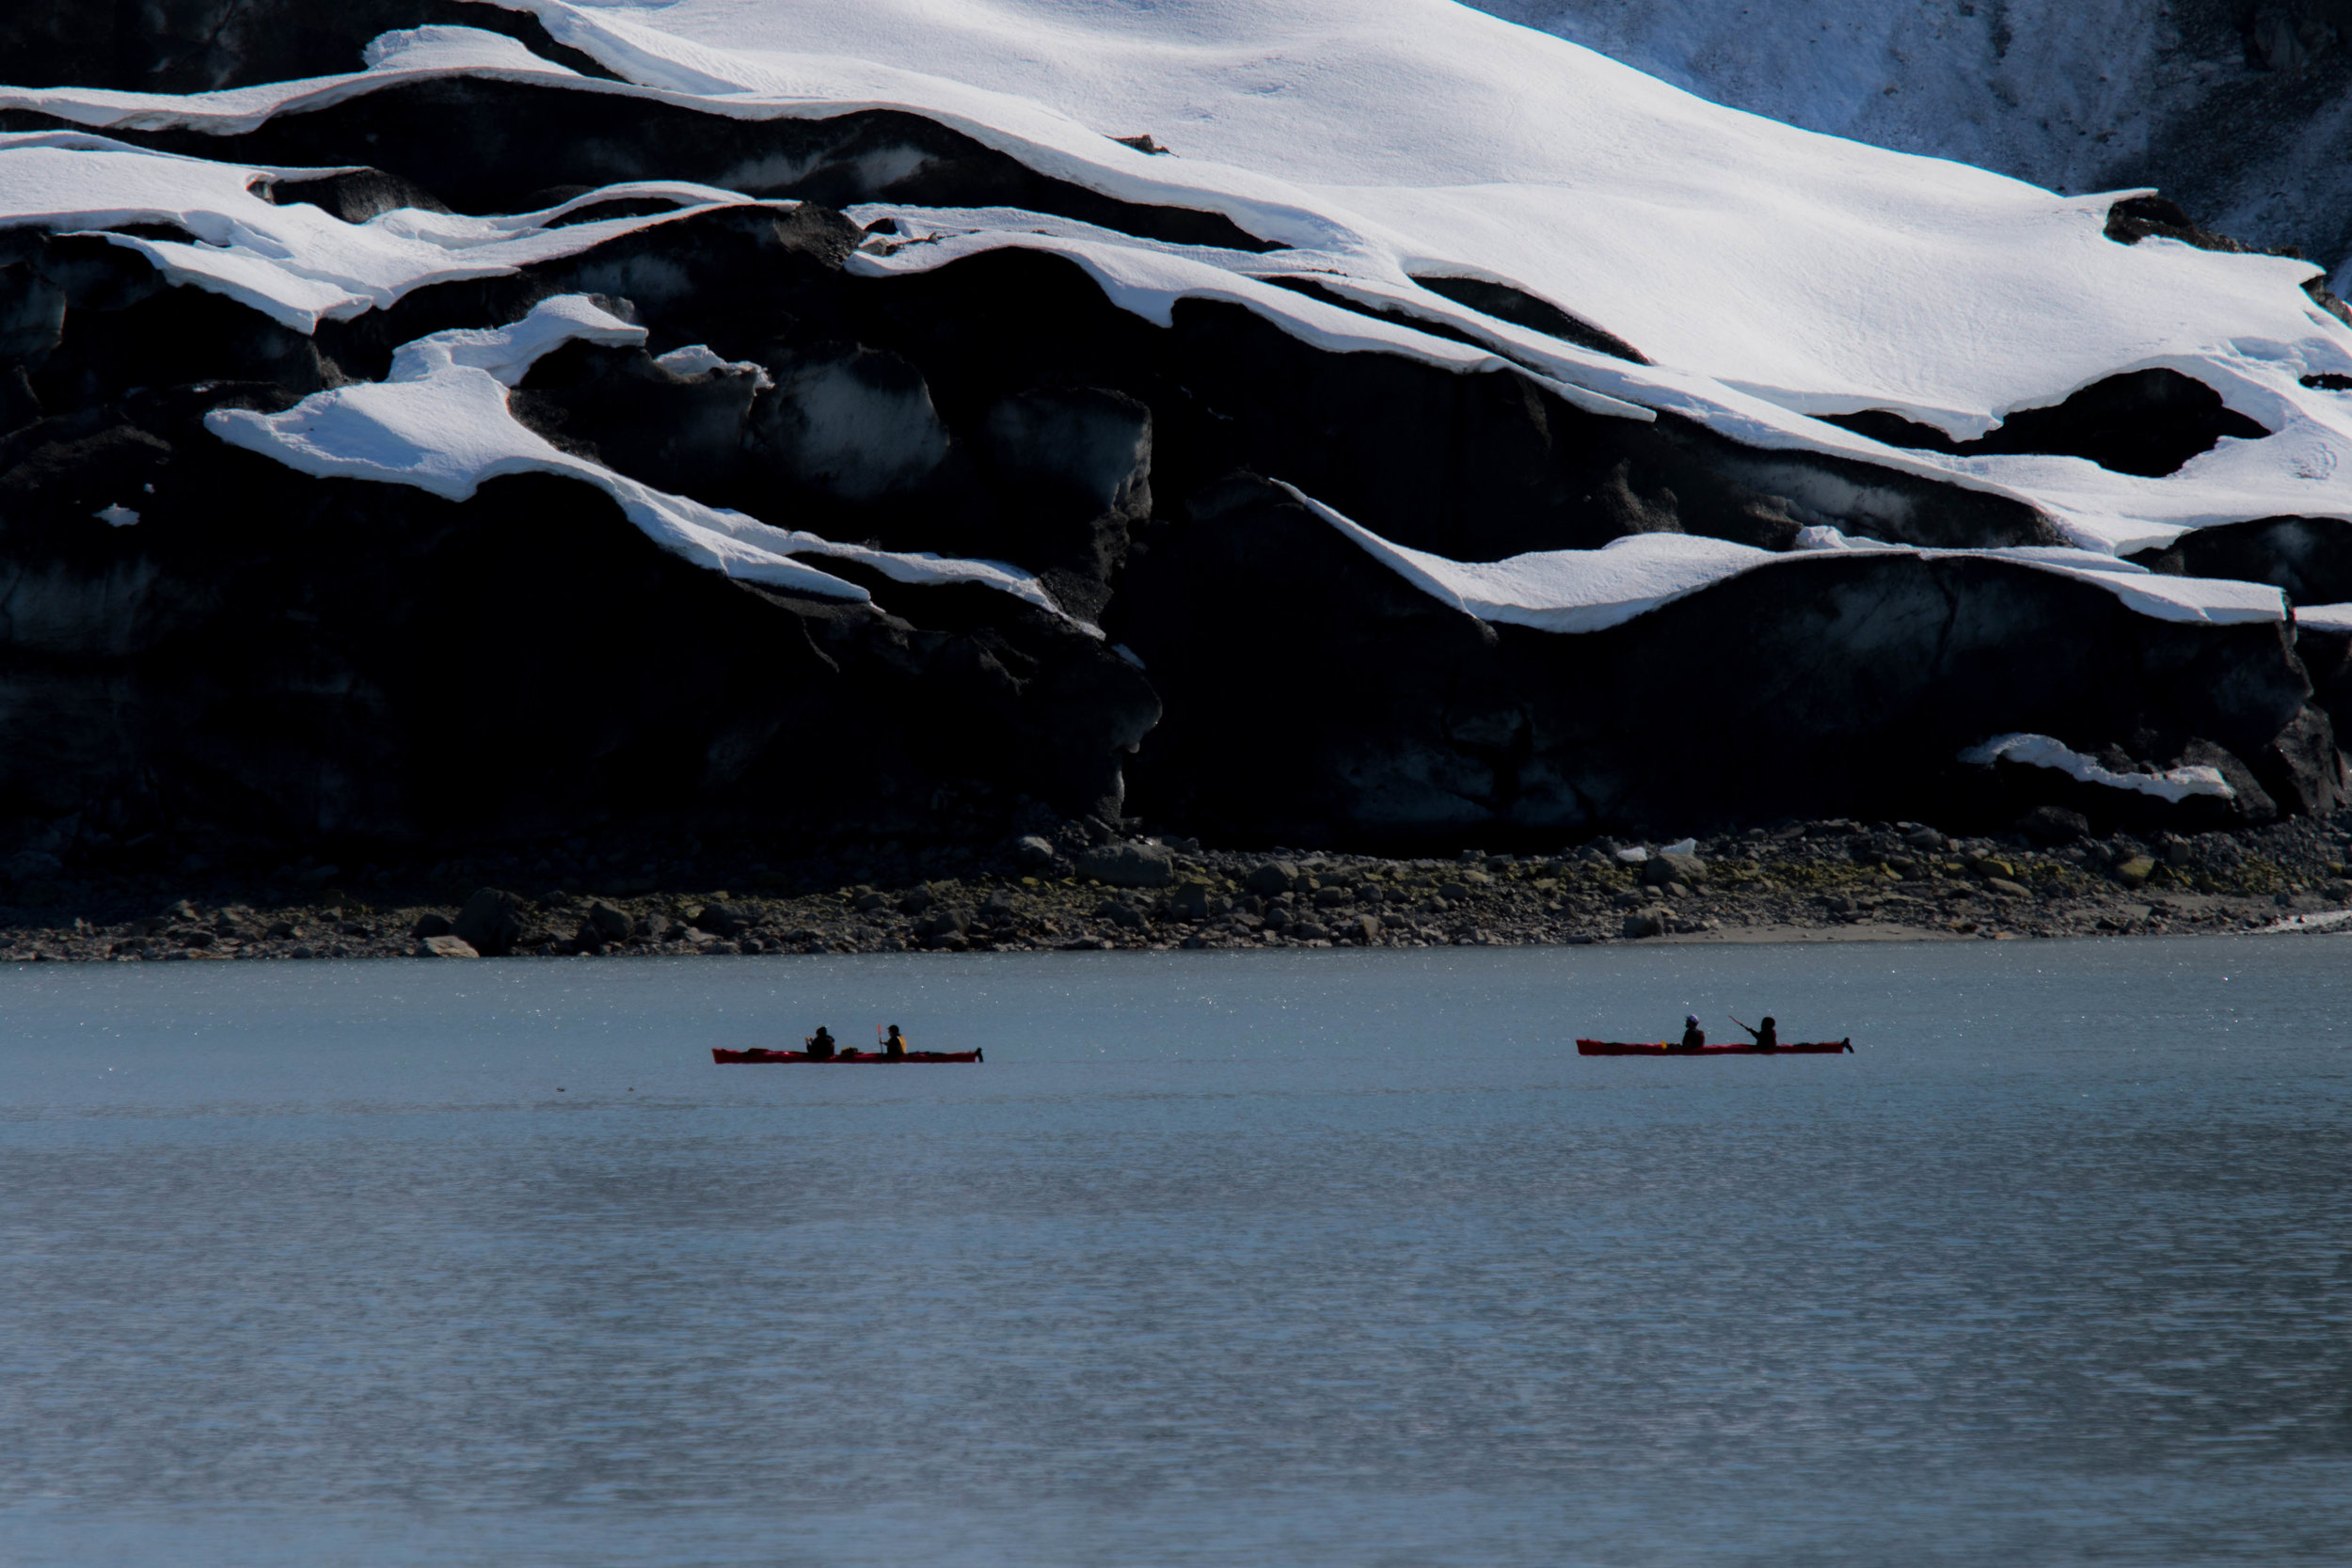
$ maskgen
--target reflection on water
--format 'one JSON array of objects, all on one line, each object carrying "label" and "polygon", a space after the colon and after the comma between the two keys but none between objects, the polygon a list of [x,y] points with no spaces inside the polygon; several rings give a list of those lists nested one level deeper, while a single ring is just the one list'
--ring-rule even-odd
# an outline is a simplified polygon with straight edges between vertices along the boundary
[{"label": "reflection on water", "polygon": [[[0,976],[0,1559],[9,1561],[1096,1564],[2336,1562],[2352,1536],[2352,1165],[2345,945],[2317,939],[2084,944],[12,969]],[[1696,1061],[1578,1059],[1575,1034],[1658,1037],[1681,1019],[1772,1010],[1789,1037],[1852,1034],[1854,1056]],[[854,1069],[711,1066],[707,1047],[794,1039],[822,1022],[845,1039],[898,1022],[920,1048],[985,1046],[988,1065]]]}]

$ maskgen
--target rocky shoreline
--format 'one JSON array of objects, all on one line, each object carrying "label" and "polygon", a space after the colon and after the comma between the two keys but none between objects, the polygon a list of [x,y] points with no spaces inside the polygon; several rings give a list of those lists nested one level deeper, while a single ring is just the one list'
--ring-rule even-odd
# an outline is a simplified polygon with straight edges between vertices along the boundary
[{"label": "rocky shoreline", "polygon": [[19,855],[7,864],[11,902],[0,904],[0,957],[12,961],[119,961],[616,955],[697,955],[1570,944],[1629,942],[1963,940],[2323,928],[2352,919],[2352,811],[2232,833],[2091,838],[2059,812],[2026,823],[2034,834],[1953,838],[1925,824],[1821,820],[1657,847],[1597,840],[1551,856],[1463,854],[1453,860],[1224,850],[1066,826],[1058,841],[1028,836],[998,856],[962,849],[769,863],[719,854],[624,856],[498,854],[415,870],[292,865],[256,879],[141,876],[72,877],[45,855]]}]

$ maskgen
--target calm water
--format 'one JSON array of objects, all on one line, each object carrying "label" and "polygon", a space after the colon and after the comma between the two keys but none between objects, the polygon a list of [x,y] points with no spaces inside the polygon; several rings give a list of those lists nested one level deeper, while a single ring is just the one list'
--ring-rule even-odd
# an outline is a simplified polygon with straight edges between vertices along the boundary
[{"label": "calm water", "polygon": [[[2104,943],[342,965],[14,966],[0,989],[0,1562],[1022,1565],[2273,1564],[2352,1562],[2352,945],[2331,938]],[[1578,1059],[1577,1031],[1656,1038],[1684,1013],[1777,1012],[1788,1038],[1852,1033],[1854,1056],[1703,1062]],[[923,1047],[984,1045],[987,1065],[847,1070],[712,1067],[707,1046],[795,1038],[821,1021],[848,1040],[896,1021]]]}]

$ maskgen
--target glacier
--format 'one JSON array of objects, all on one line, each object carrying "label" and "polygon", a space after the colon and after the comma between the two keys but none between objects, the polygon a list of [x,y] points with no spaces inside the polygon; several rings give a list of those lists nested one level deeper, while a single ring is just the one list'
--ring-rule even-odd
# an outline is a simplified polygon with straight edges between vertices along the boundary
[{"label": "glacier", "polygon": [[[2137,188],[2062,194],[1981,168],[1863,145],[1720,105],[1582,47],[1443,0],[1079,4],[1073,0],[680,0],[657,8],[527,0],[446,0],[381,33],[341,72],[171,93],[101,84],[0,87],[0,271],[19,388],[0,460],[71,469],[90,440],[193,470],[220,463],[192,435],[318,481],[411,488],[424,504],[474,507],[527,477],[597,493],[657,551],[750,588],[803,630],[852,606],[876,629],[979,661],[1033,731],[1090,760],[974,765],[1017,806],[1120,816],[1133,782],[1150,809],[1231,833],[1446,835],[1497,826],[1539,833],[1826,806],[2012,813],[2019,769],[1993,769],[1992,736],[2042,736],[2071,757],[2115,744],[2169,778],[2199,746],[2242,761],[2241,808],[2328,809],[2344,796],[2329,697],[2308,666],[2339,632],[2266,550],[2280,526],[2352,521],[2352,325],[2311,261],[2212,247]],[[1409,678],[1310,737],[1309,782],[1279,802],[1204,776],[1215,734],[1279,735],[1305,689],[1246,696],[1215,635],[1339,577],[1372,609],[1318,635],[1370,664],[1434,657],[1486,694],[1448,714]],[[1666,644],[1721,658],[1845,661],[1815,714],[1769,682],[1716,736],[1778,719],[1820,755],[1771,788],[1715,784],[1686,746],[1647,758],[1607,673]],[[200,315],[229,357],[173,405],[75,332],[197,293],[250,317]],[[420,832],[413,810],[314,799],[296,816],[342,831]],[[121,602],[109,587],[82,610],[92,647]],[[895,816],[942,797],[932,758]],[[1053,705],[1082,686],[1090,717],[1063,725]],[[1395,602],[1334,547],[1420,600]],[[1008,608],[944,610],[975,589]]]}]

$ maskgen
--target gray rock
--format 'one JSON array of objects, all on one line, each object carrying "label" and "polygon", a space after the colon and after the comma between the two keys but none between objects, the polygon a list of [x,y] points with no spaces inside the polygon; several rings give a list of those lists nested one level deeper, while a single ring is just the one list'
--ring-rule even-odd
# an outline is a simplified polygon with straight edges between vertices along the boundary
[{"label": "gray rock", "polygon": [[1292,891],[1299,877],[1297,866],[1290,861],[1277,860],[1263,863],[1251,870],[1244,884],[1249,892],[1263,897],[1274,897]]},{"label": "gray rock", "polygon": [[1313,902],[1318,909],[1333,909],[1348,904],[1353,896],[1347,889],[1334,886],[1318,889],[1313,895]]},{"label": "gray rock", "polygon": [[981,906],[980,916],[993,924],[999,924],[1011,917],[1014,911],[1014,897],[1009,888],[999,887],[992,891]]},{"label": "gray rock", "polygon": [[1110,845],[1088,851],[1078,862],[1077,874],[1082,878],[1120,888],[1157,888],[1172,886],[1175,879],[1172,853],[1165,846],[1129,842]]},{"label": "gray rock", "polygon": [[635,922],[628,914],[606,901],[597,900],[591,903],[586,911],[586,923],[606,942],[623,942],[634,933]]},{"label": "gray rock", "polygon": [[1031,834],[1023,836],[1015,842],[1013,852],[1016,863],[1025,871],[1034,873],[1049,869],[1054,865],[1057,857],[1052,842],[1039,835]]},{"label": "gray rock", "polygon": [[1640,939],[1662,936],[1668,929],[1667,917],[1661,911],[1645,911],[1628,915],[1621,931],[1627,939]]},{"label": "gray rock", "polygon": [[714,902],[690,913],[690,923],[696,928],[724,939],[733,939],[754,923],[753,912],[739,905]]},{"label": "gray rock", "polygon": [[451,935],[454,928],[453,923],[448,915],[436,911],[426,911],[419,916],[411,930],[411,935],[421,942],[432,938]]},{"label": "gray rock", "polygon": [[1198,923],[1210,918],[1211,891],[1205,884],[1188,883],[1178,889],[1171,898],[1169,910],[1172,918],[1182,921]]},{"label": "gray rock", "polygon": [[852,903],[853,909],[862,913],[873,913],[888,907],[890,900],[883,894],[869,891],[857,896]]},{"label": "gray rock", "polygon": [[1121,901],[1105,899],[1093,911],[1095,919],[1110,921],[1125,928],[1140,930],[1146,927],[1146,917],[1132,905]]},{"label": "gray rock", "polygon": [[934,901],[933,896],[927,887],[919,887],[910,891],[901,897],[898,905],[898,911],[903,915],[911,917],[919,915],[930,908]]},{"label": "gray rock", "polygon": [[439,958],[475,958],[481,956],[473,946],[460,937],[449,934],[438,934],[425,937],[420,940],[415,950],[415,957]]},{"label": "gray rock", "polygon": [[485,887],[477,891],[467,902],[453,924],[453,933],[483,956],[504,956],[512,951],[524,933],[523,913],[527,904],[520,895],[502,890]]},{"label": "gray rock", "polygon": [[1704,879],[1706,873],[1704,863],[1694,854],[1661,852],[1650,857],[1643,865],[1643,880],[1647,886],[1663,887],[1672,883],[1695,884]]},{"label": "gray rock", "polygon": [[1378,943],[1385,927],[1381,917],[1367,913],[1356,917],[1343,927],[1343,932],[1349,940],[1358,941],[1369,945]]}]

